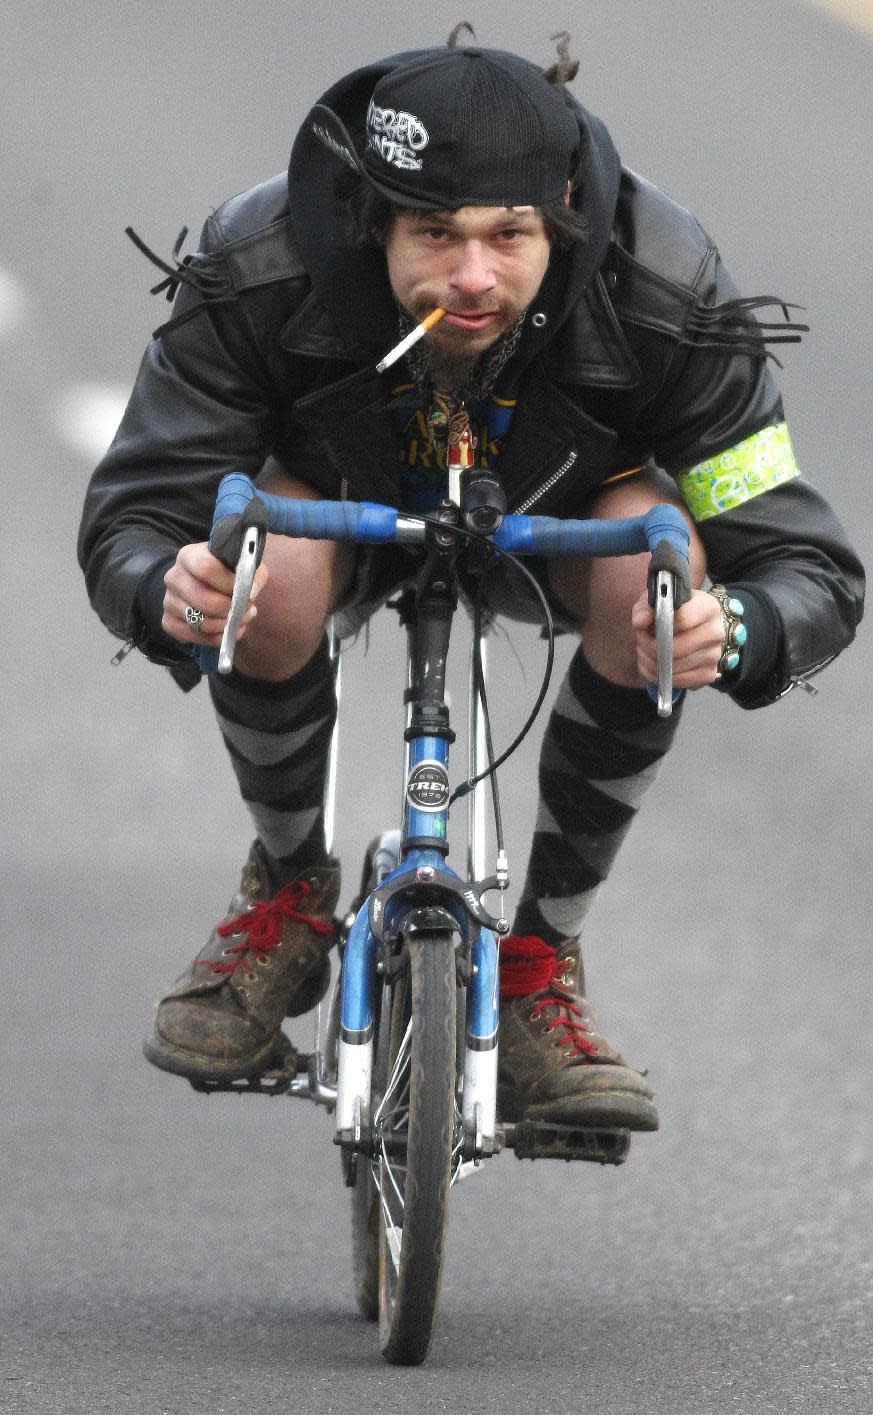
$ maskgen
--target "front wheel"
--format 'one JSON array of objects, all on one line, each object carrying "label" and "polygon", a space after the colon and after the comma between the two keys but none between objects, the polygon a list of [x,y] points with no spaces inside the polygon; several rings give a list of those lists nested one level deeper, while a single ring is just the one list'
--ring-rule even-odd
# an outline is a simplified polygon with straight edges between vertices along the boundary
[{"label": "front wheel", "polygon": [[385,1358],[396,1364],[417,1364],[425,1359],[432,1339],[441,1274],[453,1164],[460,1154],[461,1130],[455,1098],[456,1026],[456,967],[453,935],[447,931],[409,937],[404,946],[401,968],[391,990],[386,1085],[372,1116],[377,1152],[372,1172],[379,1197],[379,1299],[380,1345]]}]

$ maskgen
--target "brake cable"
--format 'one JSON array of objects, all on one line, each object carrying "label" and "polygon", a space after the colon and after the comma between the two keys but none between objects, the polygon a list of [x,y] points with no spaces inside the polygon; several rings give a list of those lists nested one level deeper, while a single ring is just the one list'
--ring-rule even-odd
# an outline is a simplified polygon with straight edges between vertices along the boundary
[{"label": "brake cable", "polygon": [[485,582],[496,561],[493,557],[487,562],[478,582],[473,609],[473,690],[479,699],[484,733],[487,768],[456,788],[449,801],[449,809],[456,800],[468,795],[484,779],[490,780],[499,880],[502,860],[504,877],[500,885],[501,895],[506,883],[506,855],[497,770],[516,750],[529,732],[541,708],[550,683],[554,660],[554,627],[550,608],[541,587],[533,574],[515,556],[489,543],[490,549],[504,555],[527,579],[534,590],[543,610],[548,643],[547,662],[536,701],[520,731],[499,758],[495,758],[481,649]]},{"label": "brake cable", "polygon": [[475,786],[486,779],[490,779],[494,808],[497,849],[502,850],[504,846],[496,772],[518,748],[531,730],[544,702],[551,680],[554,663],[554,625],[550,608],[542,588],[536,578],[518,556],[495,545],[488,537],[464,527],[457,527],[466,535],[483,543],[499,556],[504,557],[524,576],[533,589],[542,609],[547,639],[547,659],[540,687],[535,702],[522,727],[508,747],[495,759],[480,650],[480,630],[484,599],[483,586],[491,565],[487,565],[479,581],[474,609],[474,688],[481,702],[488,766],[484,771],[460,784],[451,795],[448,806],[470,793]]}]

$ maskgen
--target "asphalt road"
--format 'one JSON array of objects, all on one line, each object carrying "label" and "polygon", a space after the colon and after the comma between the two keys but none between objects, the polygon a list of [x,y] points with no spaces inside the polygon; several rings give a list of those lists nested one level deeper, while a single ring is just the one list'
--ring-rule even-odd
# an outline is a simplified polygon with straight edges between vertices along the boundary
[{"label": "asphalt road", "polygon": [[[249,836],[203,691],[184,699],[163,673],[135,656],[111,670],[113,643],[88,611],[72,548],[88,471],[161,309],[146,296],[152,273],[121,234],[127,222],[166,252],[183,222],[197,230],[211,205],[284,166],[291,136],[313,97],[360,59],[444,37],[460,13],[444,3],[322,8],[259,4],[13,3],[5,21],[1,79],[13,119],[5,125],[0,233],[0,362],[8,547],[3,559],[5,811],[0,1188],[0,1410],[31,1415],[219,1415],[223,1412],[456,1411],[696,1415],[725,1412],[870,1412],[873,1189],[869,827],[871,809],[868,635],[826,673],[816,698],[798,692],[765,713],[743,714],[713,693],[694,698],[675,751],[589,924],[591,989],[611,1037],[654,1078],[663,1130],[639,1140],[622,1171],[499,1160],[455,1192],[441,1320],[430,1364],[416,1372],[386,1368],[351,1299],[346,1204],[327,1118],[304,1105],[201,1097],[147,1067],[138,1051],[153,999],[195,951],[232,890]],[[484,0],[471,15],[483,41],[547,59],[549,30],[568,24],[583,65],[576,91],[610,123],[625,160],[697,212],[746,292],[773,291],[807,305],[814,333],[788,359],[782,382],[798,455],[870,556],[869,433],[871,42],[862,33],[790,0],[734,0],[715,8],[687,0],[603,0],[541,14]],[[395,819],[395,753],[374,742],[369,672],[397,673],[396,631],[381,623],[348,657],[340,842],[352,890],[362,835]],[[499,734],[509,731],[521,695],[535,691],[539,644],[518,633],[496,653]],[[532,806],[533,755],[527,752],[503,789],[517,877]]]}]

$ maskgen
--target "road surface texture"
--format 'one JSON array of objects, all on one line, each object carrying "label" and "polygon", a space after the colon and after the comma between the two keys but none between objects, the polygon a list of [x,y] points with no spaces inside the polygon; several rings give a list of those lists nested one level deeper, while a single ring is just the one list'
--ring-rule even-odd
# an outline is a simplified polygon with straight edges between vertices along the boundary
[{"label": "road surface texture", "polygon": [[[3,578],[5,805],[2,1139],[0,1143],[0,1410],[34,1415],[211,1415],[380,1411],[685,1415],[872,1410],[873,1181],[869,829],[871,816],[869,635],[822,676],[817,698],[798,691],[765,713],[744,713],[712,692],[690,700],[678,745],[590,921],[587,950],[593,995],[610,1036],[654,1078],[663,1130],[637,1140],[623,1170],[500,1159],[455,1192],[440,1322],[429,1365],[415,1371],[387,1368],[351,1297],[347,1207],[327,1116],[301,1104],[204,1097],[146,1065],[139,1052],[153,1000],[198,948],[233,890],[249,835],[203,689],[187,698],[138,655],[110,669],[114,645],[88,609],[73,551],[84,486],[165,305],[146,294],[155,274],[122,236],[128,222],[165,254],[183,222],[196,233],[210,206],[280,169],[307,106],[344,69],[392,50],[441,41],[467,10],[441,1],[326,7],[271,3],[12,3],[4,27],[2,86],[8,101],[0,239],[0,371],[7,515]],[[787,355],[782,382],[798,456],[870,555],[871,53],[869,11],[771,1],[605,0],[548,9],[483,0],[469,12],[483,42],[549,61],[549,32],[567,25],[583,67],[575,91],[610,123],[623,157],[699,215],[746,293],[776,293],[807,306],[813,333]],[[347,656],[339,842],[352,892],[363,838],[394,819],[398,792],[391,724],[374,732],[368,674],[399,685],[399,633],[381,622]],[[531,631],[493,649],[497,739],[504,742],[537,685],[543,646]],[[520,880],[535,777],[533,749],[503,776],[512,863]]]}]

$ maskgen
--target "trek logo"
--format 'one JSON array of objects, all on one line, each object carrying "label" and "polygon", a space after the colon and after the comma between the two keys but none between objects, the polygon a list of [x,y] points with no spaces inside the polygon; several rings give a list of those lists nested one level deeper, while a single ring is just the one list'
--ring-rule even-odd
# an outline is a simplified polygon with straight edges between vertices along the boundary
[{"label": "trek logo", "polygon": [[428,143],[429,135],[422,122],[411,113],[377,106],[371,99],[367,116],[368,146],[377,151],[384,161],[402,170],[416,171],[422,169],[422,159],[417,155]]},{"label": "trek logo", "polygon": [[426,760],[417,764],[409,776],[407,784],[407,799],[415,809],[428,812],[437,812],[447,808],[449,797],[449,784],[448,775],[443,765],[436,760]]}]

